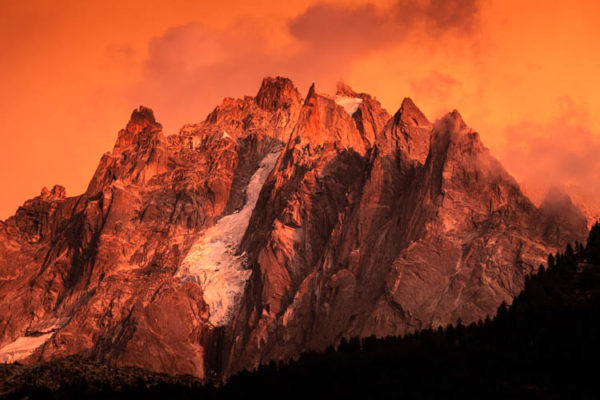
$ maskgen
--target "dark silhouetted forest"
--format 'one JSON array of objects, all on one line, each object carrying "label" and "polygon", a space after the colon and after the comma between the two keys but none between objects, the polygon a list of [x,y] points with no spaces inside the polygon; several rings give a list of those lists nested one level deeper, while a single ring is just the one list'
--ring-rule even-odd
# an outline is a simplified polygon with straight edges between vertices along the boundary
[{"label": "dark silhouetted forest", "polygon": [[527,278],[524,289],[509,306],[502,304],[494,318],[465,326],[460,323],[442,329],[421,331],[404,337],[372,338],[343,340],[337,349],[331,348],[322,353],[308,352],[288,363],[271,363],[251,372],[244,372],[232,377],[227,384],[218,388],[201,386],[200,382],[184,377],[172,378],[162,375],[145,375],[140,371],[129,369],[129,378],[115,385],[115,377],[96,380],[91,384],[85,373],[73,378],[72,368],[61,372],[63,386],[51,389],[39,379],[52,362],[33,367],[11,366],[0,367],[0,380],[13,382],[14,387],[3,389],[8,398],[52,396],[56,398],[131,398],[136,396],[146,398],[232,398],[236,399],[274,397],[285,399],[295,398],[432,399],[600,399],[597,380],[600,376],[600,225],[596,224],[590,232],[587,243],[568,246],[563,253],[548,256],[548,265]]}]

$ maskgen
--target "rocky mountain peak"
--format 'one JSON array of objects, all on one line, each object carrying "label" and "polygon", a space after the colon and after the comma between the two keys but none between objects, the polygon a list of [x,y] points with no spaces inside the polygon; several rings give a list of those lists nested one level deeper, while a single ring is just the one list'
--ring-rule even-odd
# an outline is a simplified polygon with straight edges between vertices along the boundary
[{"label": "rocky mountain peak", "polygon": [[299,116],[293,135],[299,141],[308,141],[314,146],[321,146],[327,143],[339,148],[350,148],[359,153],[364,154],[369,145],[368,142],[357,128],[356,124],[352,116],[353,110],[349,110],[347,104],[340,103],[338,99],[317,92],[313,83],[310,88]]},{"label": "rocky mountain peak", "polygon": [[352,89],[349,85],[344,82],[338,82],[336,90],[336,95],[343,96],[353,97],[357,97],[360,95]]},{"label": "rocky mountain peak", "polygon": [[543,217],[543,235],[548,241],[560,242],[570,237],[577,237],[587,226],[587,220],[584,214],[573,202],[570,196],[561,188],[555,186],[548,190],[540,206],[540,210]]},{"label": "rocky mountain peak", "polygon": [[376,138],[376,142],[379,149],[385,152],[391,152],[399,150],[407,154],[412,159],[424,165],[429,149],[432,125],[421,111],[410,98],[405,98],[400,107],[393,117],[387,123],[384,129],[377,133]]},{"label": "rocky mountain peak", "polygon": [[461,115],[457,110],[453,110],[437,121],[433,129],[434,135],[431,141],[435,141],[444,146],[451,146],[450,151],[453,157],[461,157],[465,155],[475,155],[481,153],[486,149],[481,140],[479,134],[467,126]]},{"label": "rocky mountain peak", "polygon": [[132,113],[129,121],[126,127],[126,130],[133,133],[138,132],[148,127],[160,127],[161,125],[157,123],[152,109],[141,105],[136,109],[134,109]]},{"label": "rocky mountain peak", "polygon": [[470,131],[461,116],[456,109],[446,114],[435,123],[432,130],[433,136],[437,136],[442,137],[446,140],[455,142],[462,137],[462,135]]},{"label": "rocky mountain peak", "polygon": [[297,119],[302,103],[301,96],[290,79],[281,77],[272,78],[268,77],[263,80],[256,97],[246,96],[236,99],[227,97],[207,116],[206,120],[192,128],[191,132],[213,132],[217,131],[236,140],[244,138],[251,134],[259,133],[276,139],[284,143],[288,141],[291,132]]},{"label": "rocky mountain peak", "polygon": [[427,127],[431,126],[431,124],[423,113],[415,104],[411,98],[407,97],[403,99],[403,100],[399,109],[395,115],[394,114],[394,119],[399,123],[405,124],[407,126],[418,126]]},{"label": "rocky mountain peak", "polygon": [[462,116],[458,110],[454,109],[443,117],[445,121],[453,126],[452,131],[457,132],[462,132],[469,129]]},{"label": "rocky mountain peak", "polygon": [[50,191],[47,187],[43,187],[40,195],[43,200],[64,200],[66,197],[66,190],[63,186],[59,185],[54,185],[52,189]]},{"label": "rocky mountain peak", "polygon": [[337,104],[343,107],[346,111],[355,121],[357,127],[369,147],[375,144],[377,134],[381,131],[390,118],[389,114],[374,97],[368,94],[357,92],[344,82],[338,82],[335,99]]},{"label": "rocky mountain peak", "polygon": [[310,101],[314,99],[317,95],[315,87],[315,83],[313,82],[309,88],[307,95],[305,99],[304,104],[305,105],[309,104]]},{"label": "rocky mountain peak", "polygon": [[347,113],[352,116],[357,112],[361,105],[365,100],[370,98],[370,96],[363,94],[359,94],[354,91],[347,85],[343,83],[338,83],[338,87],[336,92],[335,99],[336,104],[342,106]]},{"label": "rocky mountain peak", "polygon": [[301,100],[300,94],[290,79],[278,76],[274,78],[270,77],[264,78],[255,99],[257,104],[263,109],[270,111],[274,111],[281,108],[288,108],[300,104]]},{"label": "rocky mountain peak", "polygon": [[374,97],[367,93],[359,92],[355,91],[351,86],[344,82],[338,82],[336,88],[336,92],[335,94],[336,98],[348,98],[353,99],[351,98],[362,100],[358,104],[368,103],[371,101],[375,103],[380,107],[381,107],[380,103]]},{"label": "rocky mountain peak", "polygon": [[130,119],[125,128],[119,132],[114,151],[119,152],[132,146],[136,147],[142,145],[147,144],[154,139],[162,138],[162,125],[156,122],[152,109],[144,106],[140,106],[132,112]]}]

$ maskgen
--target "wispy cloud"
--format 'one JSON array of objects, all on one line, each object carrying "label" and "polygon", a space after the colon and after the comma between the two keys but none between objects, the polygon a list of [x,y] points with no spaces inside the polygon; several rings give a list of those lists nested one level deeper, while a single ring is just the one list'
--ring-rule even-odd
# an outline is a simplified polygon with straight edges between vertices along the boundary
[{"label": "wispy cloud", "polygon": [[578,202],[586,204],[594,215],[600,211],[597,200],[600,196],[600,135],[594,133],[590,128],[588,111],[568,97],[564,97],[559,100],[561,110],[559,115],[551,121],[544,124],[526,121],[510,126],[506,133],[507,142],[501,156],[508,169],[523,183],[525,188],[535,200],[541,200],[547,190],[557,187],[566,191]]}]

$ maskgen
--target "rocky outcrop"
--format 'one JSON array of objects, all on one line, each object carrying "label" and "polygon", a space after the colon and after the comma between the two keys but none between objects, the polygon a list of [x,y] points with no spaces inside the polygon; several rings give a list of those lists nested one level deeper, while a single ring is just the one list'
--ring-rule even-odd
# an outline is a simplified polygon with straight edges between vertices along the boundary
[{"label": "rocky outcrop", "polygon": [[221,379],[238,370],[272,360],[291,357],[306,349],[322,349],[348,336],[391,335],[462,321],[469,322],[493,313],[501,301],[508,301],[522,288],[524,276],[537,268],[549,252],[586,235],[585,218],[564,197],[536,208],[455,110],[433,125],[409,98],[392,118],[373,97],[341,84],[335,96],[319,94],[313,84],[304,100],[288,78],[265,78],[256,96],[225,100],[202,122],[184,126],[177,135],[165,136],[151,109],[136,108],[111,152],[104,155],[85,193],[68,198],[60,185],[23,204],[15,215],[0,225],[0,360],[21,360],[29,363],[73,354],[118,366],[132,365],[160,372],[190,374],[206,379]]},{"label": "rocky outcrop", "polygon": [[550,242],[572,241],[572,238],[579,237],[579,233],[582,225],[586,223],[586,216],[572,201],[568,194],[562,190],[557,188],[551,188],[547,193],[540,206],[540,210],[542,214],[543,228],[543,237]]},{"label": "rocky outcrop", "polygon": [[[243,243],[253,272],[239,318],[232,330],[224,356],[225,374],[275,359],[291,357],[308,348],[321,350],[344,337],[397,335],[424,328],[441,326],[461,320],[467,323],[492,314],[503,300],[509,302],[522,288],[524,277],[536,269],[550,250],[562,242],[585,236],[585,222],[576,220],[577,229],[567,230],[559,223],[566,235],[557,240],[544,234],[543,210],[538,210],[522,193],[517,184],[482,144],[477,133],[469,129],[456,110],[431,125],[410,99],[405,99],[399,111],[377,135],[375,145],[362,154],[349,146],[326,146],[321,139],[299,146],[291,141],[266,185]],[[312,138],[317,130],[327,139],[330,132],[299,123],[294,135]],[[301,117],[315,106],[307,101]]]}]

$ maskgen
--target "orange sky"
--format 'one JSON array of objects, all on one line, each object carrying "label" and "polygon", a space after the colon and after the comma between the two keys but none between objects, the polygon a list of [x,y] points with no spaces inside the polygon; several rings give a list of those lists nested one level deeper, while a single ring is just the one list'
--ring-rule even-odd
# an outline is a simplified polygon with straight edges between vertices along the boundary
[{"label": "orange sky", "polygon": [[42,186],[63,184],[71,196],[83,192],[102,154],[112,148],[118,130],[124,126],[132,109],[140,104],[152,107],[168,134],[176,132],[184,123],[200,121],[225,96],[255,95],[263,75],[289,75],[304,94],[313,80],[321,91],[329,91],[341,79],[356,89],[376,95],[390,112],[395,112],[404,96],[411,96],[431,120],[456,107],[470,126],[479,131],[485,144],[536,197],[549,185],[565,186],[589,207],[600,209],[600,131],[600,49],[599,2],[572,0],[568,2],[487,0],[355,1],[150,1],[0,0],[0,110],[4,133],[0,156],[0,182],[3,188],[0,200],[0,219],[10,216],[25,199],[38,195]]}]

